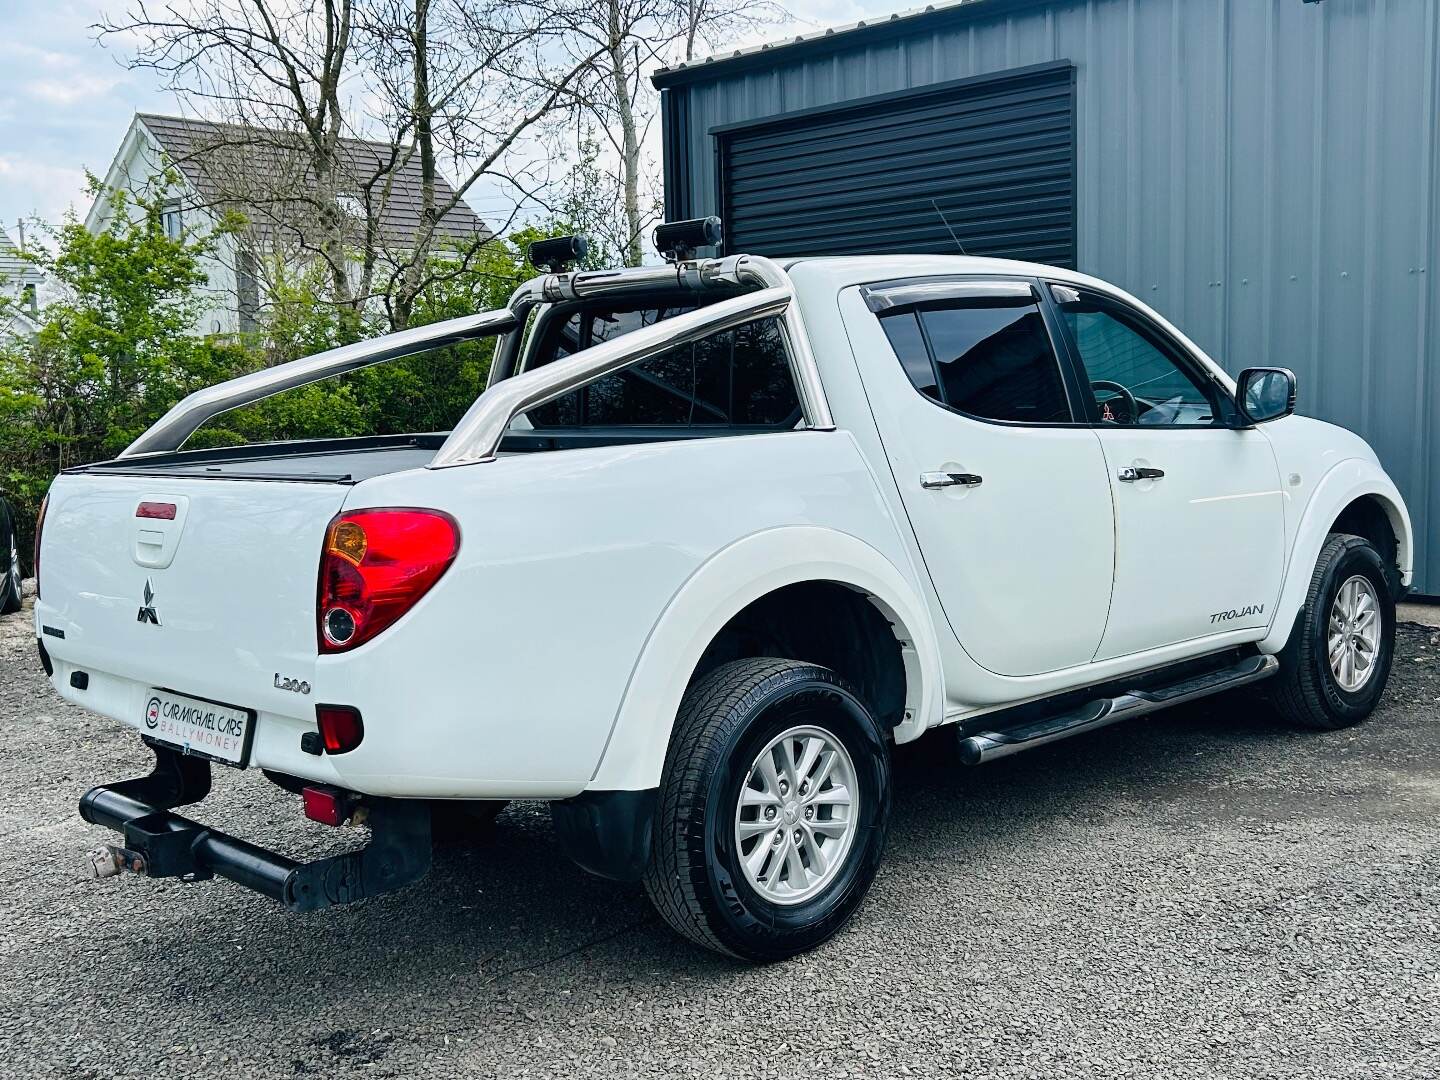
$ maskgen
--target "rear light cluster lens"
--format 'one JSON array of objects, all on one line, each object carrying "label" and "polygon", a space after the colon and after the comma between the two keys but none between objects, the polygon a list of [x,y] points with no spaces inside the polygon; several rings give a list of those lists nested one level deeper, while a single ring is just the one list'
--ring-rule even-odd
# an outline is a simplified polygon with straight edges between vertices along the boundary
[{"label": "rear light cluster lens", "polygon": [[458,552],[460,533],[456,521],[446,513],[429,509],[387,508],[351,511],[338,516],[328,527],[321,566],[317,610],[318,647],[321,653],[336,653],[352,649],[373,638],[402,617],[446,572]]},{"label": "rear light cluster lens", "polygon": [[326,752],[333,755],[346,753],[356,748],[364,738],[363,720],[359,711],[352,706],[320,704],[316,706],[316,718]]},{"label": "rear light cluster lens", "polygon": [[41,594],[40,583],[40,560],[42,532],[45,521],[49,497],[48,492],[43,498],[37,516],[34,532],[34,538],[32,562],[32,572],[35,576],[36,586],[36,596],[38,600]]},{"label": "rear light cluster lens", "polygon": [[305,816],[311,820],[332,826],[340,826],[351,816],[350,804],[352,799],[344,791],[327,785],[305,786],[301,791]]}]

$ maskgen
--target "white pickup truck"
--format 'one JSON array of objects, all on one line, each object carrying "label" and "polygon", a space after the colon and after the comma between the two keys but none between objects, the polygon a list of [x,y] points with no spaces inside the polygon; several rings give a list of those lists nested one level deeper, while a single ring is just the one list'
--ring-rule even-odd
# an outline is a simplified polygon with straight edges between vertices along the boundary
[{"label": "white pickup truck", "polygon": [[[831,936],[859,906],[880,861],[891,803],[890,748],[945,726],[959,742],[957,762],[976,764],[1248,683],[1298,724],[1324,730],[1355,724],[1374,710],[1391,668],[1395,602],[1411,581],[1412,532],[1402,499],[1365,442],[1345,430],[1294,415],[1294,375],[1264,366],[1232,378],[1158,313],[1101,280],[1047,266],[971,257],[691,258],[716,221],[661,227],[666,266],[569,273],[550,243],[534,256],[551,270],[522,286],[505,308],[352,345],[205,390],[180,403],[115,461],[69,470],[53,483],[37,542],[36,631],[45,672],[63,698],[135,728],[157,754],[152,775],[89,790],[80,813],[124,838],[92,854],[96,872],[231,878],[301,911],[373,895],[416,881],[429,869],[432,813],[492,812],[512,798],[549,801],[559,843],[582,867],[618,880],[641,880],[669,925],[699,944],[757,962],[795,954]],[[387,359],[490,334],[497,338],[489,386],[451,432],[187,451],[179,447],[208,417],[276,392]],[[257,771],[301,796],[309,818],[368,825],[368,845],[349,854],[302,864],[172,811],[207,795],[212,763]]]}]

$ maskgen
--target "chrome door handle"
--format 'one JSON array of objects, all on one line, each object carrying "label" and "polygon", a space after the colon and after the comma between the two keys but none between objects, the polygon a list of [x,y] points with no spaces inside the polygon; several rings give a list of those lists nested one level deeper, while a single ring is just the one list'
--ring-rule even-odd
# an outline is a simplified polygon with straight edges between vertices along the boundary
[{"label": "chrome door handle", "polygon": [[1165,474],[1161,469],[1146,467],[1124,467],[1118,470],[1118,479],[1122,482],[1131,483],[1141,480],[1164,478]]},{"label": "chrome door handle", "polygon": [[967,473],[937,472],[923,472],[920,477],[921,488],[932,490],[954,486],[975,487],[983,484],[983,478],[979,475]]}]

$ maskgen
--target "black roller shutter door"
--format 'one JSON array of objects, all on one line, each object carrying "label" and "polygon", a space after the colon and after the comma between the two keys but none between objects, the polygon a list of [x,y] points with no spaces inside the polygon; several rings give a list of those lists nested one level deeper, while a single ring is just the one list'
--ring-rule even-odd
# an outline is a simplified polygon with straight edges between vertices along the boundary
[{"label": "black roller shutter door", "polygon": [[1075,267],[1075,144],[1073,67],[1063,63],[879,97],[715,130],[727,252],[778,256],[896,253],[957,253],[957,239],[967,252]]}]

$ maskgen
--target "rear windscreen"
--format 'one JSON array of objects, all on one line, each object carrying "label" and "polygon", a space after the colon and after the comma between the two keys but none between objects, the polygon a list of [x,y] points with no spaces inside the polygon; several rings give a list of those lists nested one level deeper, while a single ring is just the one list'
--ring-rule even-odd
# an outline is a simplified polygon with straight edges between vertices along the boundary
[{"label": "rear windscreen", "polygon": [[[527,413],[535,428],[694,427],[791,427],[800,420],[800,408],[778,319],[764,318],[668,350],[648,360],[611,374]],[[533,368],[690,310],[693,306],[657,306],[640,309],[590,308],[570,313],[547,328],[528,366]]]}]

